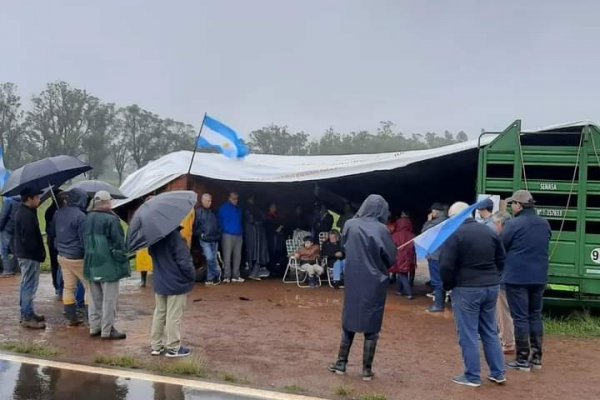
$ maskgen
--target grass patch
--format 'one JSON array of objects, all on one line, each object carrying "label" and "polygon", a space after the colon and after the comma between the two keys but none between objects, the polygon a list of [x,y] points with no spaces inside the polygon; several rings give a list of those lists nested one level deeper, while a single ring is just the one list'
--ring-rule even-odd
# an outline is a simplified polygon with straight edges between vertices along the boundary
[{"label": "grass patch", "polygon": [[0,349],[16,353],[33,355],[39,357],[45,358],[50,357],[54,357],[60,354],[59,350],[51,346],[44,345],[38,344],[31,342],[5,342],[0,344]]},{"label": "grass patch", "polygon": [[364,394],[359,397],[359,400],[387,400],[387,397],[383,394],[373,393],[369,393],[371,394]]},{"label": "grass patch", "polygon": [[294,384],[295,385],[292,385],[284,386],[283,389],[285,392],[293,394],[299,394],[304,393],[307,391],[304,388]]},{"label": "grass patch", "polygon": [[343,385],[341,385],[335,388],[334,394],[341,397],[346,398],[351,398],[354,394],[354,390],[351,388],[347,387]]},{"label": "grass patch", "polygon": [[108,356],[100,355],[95,358],[94,361],[97,364],[108,365],[106,366],[117,367],[134,369],[138,369],[143,367],[143,365],[133,358],[128,356],[119,356],[121,357],[113,356]]},{"label": "grass patch", "polygon": [[547,335],[566,336],[585,338],[586,337],[600,337],[600,317],[592,315],[589,310],[577,311],[564,315],[546,315],[544,319],[545,331]]},{"label": "grass patch", "polygon": [[222,378],[223,378],[224,381],[231,383],[237,383],[238,381],[237,377],[234,375],[230,373],[225,373]]},{"label": "grass patch", "polygon": [[175,362],[160,362],[155,366],[154,370],[164,374],[189,376],[201,378],[207,378],[207,372],[205,362],[197,356],[191,356],[191,357]]}]

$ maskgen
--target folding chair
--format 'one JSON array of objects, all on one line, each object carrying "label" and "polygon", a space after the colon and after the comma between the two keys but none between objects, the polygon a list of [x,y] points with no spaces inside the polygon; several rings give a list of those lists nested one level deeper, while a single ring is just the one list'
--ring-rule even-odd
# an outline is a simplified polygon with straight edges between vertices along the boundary
[{"label": "folding chair", "polygon": [[[290,283],[296,283],[298,287],[305,288],[310,287],[306,282],[308,274],[302,271],[300,268],[299,262],[294,257],[300,247],[303,244],[299,242],[289,238],[286,242],[286,247],[288,259],[289,260],[282,280],[283,284]],[[293,275],[293,279],[289,279],[288,275]],[[302,278],[299,276],[302,275]]]}]

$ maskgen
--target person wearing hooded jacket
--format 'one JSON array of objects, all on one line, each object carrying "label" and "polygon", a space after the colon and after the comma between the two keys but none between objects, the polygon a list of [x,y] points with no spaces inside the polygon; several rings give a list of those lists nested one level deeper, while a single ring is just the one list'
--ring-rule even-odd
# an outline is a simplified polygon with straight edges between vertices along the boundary
[{"label": "person wearing hooded jacket", "polygon": [[396,262],[389,272],[398,274],[398,288],[396,294],[401,295],[405,294],[409,300],[413,300],[412,288],[410,282],[410,274],[416,270],[416,252],[412,241],[415,237],[411,221],[408,217],[401,217],[396,222],[394,232],[392,236],[394,243],[398,249],[397,252]]},{"label": "person wearing hooded jacket", "polygon": [[6,197],[3,202],[2,209],[0,213],[0,235],[1,245],[0,252],[3,270],[0,277],[10,277],[14,276],[18,266],[17,260],[13,253],[12,246],[12,241],[14,233],[15,221],[15,215],[20,206],[21,201],[19,196],[13,197]]},{"label": "person wearing hooded jacket", "polygon": [[[434,290],[434,304],[426,310],[431,313],[444,312],[445,307],[446,292],[444,290],[442,281],[440,275],[440,261],[439,263],[441,249],[438,249],[437,251],[427,257],[431,284]],[[423,226],[421,234],[422,233],[441,223],[447,219],[447,207],[440,203],[434,203],[431,207],[427,222]]]},{"label": "person wearing hooded jacket", "polygon": [[63,300],[65,314],[71,327],[80,325],[82,321],[78,320],[76,312],[76,290],[79,281],[84,286],[85,294],[84,302],[87,310],[90,292],[88,283],[84,276],[84,226],[89,199],[86,192],[78,188],[73,188],[67,192],[67,205],[57,210],[54,216],[52,229],[55,237],[55,244],[58,254],[58,262],[60,266],[64,283]]},{"label": "person wearing hooded jacket", "polygon": [[329,371],[342,375],[346,372],[348,356],[356,332],[363,332],[365,337],[363,352],[362,379],[369,382],[373,377],[372,364],[383,319],[387,290],[389,283],[388,270],[396,261],[396,247],[385,224],[389,216],[389,207],[384,198],[378,195],[369,195],[354,218],[346,222],[342,236],[342,242],[346,255],[344,303],[342,319],[342,336],[337,361],[329,366]]}]

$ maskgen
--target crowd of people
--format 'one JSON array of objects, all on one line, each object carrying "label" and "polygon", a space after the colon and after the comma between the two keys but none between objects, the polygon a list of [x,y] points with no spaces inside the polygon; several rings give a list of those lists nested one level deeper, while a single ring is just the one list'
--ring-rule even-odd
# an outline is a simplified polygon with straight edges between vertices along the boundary
[{"label": "crowd of people", "polygon": [[[182,346],[179,328],[188,293],[193,289],[196,271],[191,255],[192,237],[196,237],[207,263],[206,286],[224,283],[243,283],[241,261],[245,260],[248,279],[259,280],[281,272],[281,267],[288,262],[285,242],[288,237],[301,238],[303,245],[291,256],[305,273],[310,287],[317,287],[325,268],[331,269],[335,288],[344,285],[343,330],[337,361],[329,366],[329,371],[345,374],[349,351],[356,333],[364,333],[363,379],[370,380],[374,377],[372,366],[382,321],[390,278],[398,280],[396,294],[412,301],[416,266],[415,235],[411,220],[406,213],[391,221],[388,203],[379,195],[370,195],[356,213],[348,206],[337,221],[342,233],[334,228],[334,218],[323,204],[317,204],[311,216],[297,206],[289,220],[281,219],[276,203],[263,210],[251,196],[242,209],[238,193],[232,192],[225,203],[214,209],[211,193],[204,193],[199,200],[199,206],[183,220],[180,227],[135,256],[137,268],[154,273],[155,308],[151,331],[151,354],[178,357],[189,355],[191,350]],[[427,257],[434,302],[427,312],[444,312],[449,291],[465,368],[464,373],[452,379],[455,383],[470,386],[481,385],[479,347],[480,340],[490,369],[488,379],[499,384],[506,382],[505,367],[523,371],[541,368],[543,336],[541,314],[548,269],[548,249],[551,233],[549,223],[535,213],[533,196],[527,191],[518,191],[508,200],[513,216],[504,211],[494,212],[494,203],[489,199],[479,204],[480,223],[470,216],[438,251]],[[63,302],[65,315],[70,327],[88,323],[90,336],[110,340],[126,339],[126,334],[114,328],[120,280],[130,275],[130,260],[120,219],[111,211],[111,194],[102,190],[91,197],[78,188],[56,194],[56,209],[46,213],[48,246],[57,264],[53,279],[57,295]],[[22,274],[20,292],[21,326],[33,329],[45,329],[45,317],[35,313],[33,300],[39,283],[40,264],[47,258],[37,214],[41,194],[25,190],[20,197],[6,199],[0,218],[3,276],[13,276],[17,265]],[[433,204],[421,232],[425,232],[466,209],[469,205],[459,202],[448,207],[440,203]],[[515,360],[504,364],[504,354],[516,353]],[[146,285],[146,274],[142,274],[142,285]]]}]

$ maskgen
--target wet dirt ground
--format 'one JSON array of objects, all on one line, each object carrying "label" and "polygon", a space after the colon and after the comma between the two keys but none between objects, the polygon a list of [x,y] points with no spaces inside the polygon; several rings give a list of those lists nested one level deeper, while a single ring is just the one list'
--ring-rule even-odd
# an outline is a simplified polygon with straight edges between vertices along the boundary
[{"label": "wet dirt ground", "polygon": [[[592,400],[600,398],[600,384],[598,370],[600,363],[600,341],[552,337],[546,339],[543,370],[535,373],[509,372],[506,386],[496,386],[488,382],[476,389],[457,386],[449,380],[463,370],[451,311],[436,315],[427,314],[424,310],[432,301],[423,295],[424,288],[413,301],[393,295],[391,287],[386,307],[384,325],[374,363],[375,379],[369,383],[361,382],[362,340],[357,338],[351,352],[348,375],[340,378],[326,371],[327,364],[335,359],[339,342],[343,291],[324,287],[314,290],[298,288],[291,284],[285,285],[276,280],[208,287],[198,284],[189,296],[182,326],[182,340],[205,359],[209,370],[209,379],[219,380],[225,377],[257,387],[283,391],[292,387],[295,392],[331,398],[340,398],[337,394],[342,389],[353,391],[352,397],[376,393],[384,394],[388,399],[472,399],[495,400],[499,398],[570,399]],[[141,290],[133,278],[122,283],[117,328],[127,331],[127,341],[105,342],[89,338],[86,328],[66,328],[62,313],[62,307],[54,298],[49,275],[45,274],[41,279],[35,311],[46,315],[48,327],[45,331],[29,331],[19,327],[18,278],[0,280],[0,340],[29,340],[51,344],[61,350],[60,360],[91,364],[97,355],[132,356],[144,363],[151,362],[148,339],[153,309],[153,294],[151,286]],[[482,362],[482,375],[488,372]]]}]

